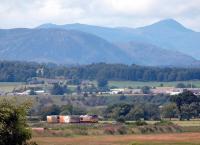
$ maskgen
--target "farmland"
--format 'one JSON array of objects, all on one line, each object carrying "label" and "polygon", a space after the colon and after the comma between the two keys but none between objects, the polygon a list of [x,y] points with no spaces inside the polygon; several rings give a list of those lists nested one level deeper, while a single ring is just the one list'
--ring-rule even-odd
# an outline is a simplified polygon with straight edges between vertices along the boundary
[{"label": "farmland", "polygon": [[[37,142],[40,145],[86,145],[84,144],[91,145],[162,145],[191,145],[199,145],[200,141],[200,120],[182,121],[173,120],[172,122],[177,125],[155,125],[156,121],[147,121],[148,125],[139,126],[135,126],[133,121],[126,124],[114,124],[117,122],[101,122],[98,124],[87,124],[83,125],[69,124],[40,124],[46,128],[50,126],[51,130],[47,130],[42,133],[39,131],[33,133],[33,140]],[[105,131],[105,126],[109,126],[109,131]],[[111,133],[112,127],[116,131]]]},{"label": "farmland", "polygon": [[[176,87],[177,84],[182,83],[189,86],[192,84],[194,86],[200,88],[200,81],[196,80],[191,80],[193,81],[181,81],[163,82],[159,82],[149,81],[145,82],[141,81],[109,81],[108,84],[109,87],[124,88],[133,87],[131,88],[136,88],[145,86],[156,87],[160,87],[162,85],[164,87]],[[0,82],[0,90],[7,92],[11,92],[15,89],[20,87],[27,86],[25,83],[21,82]],[[68,88],[72,91],[74,91],[76,89],[76,85],[68,85]],[[96,86],[97,86],[97,82],[96,81],[92,81],[92,83]]]},{"label": "farmland", "polygon": [[127,135],[123,136],[119,135],[113,136],[85,136],[80,136],[67,138],[61,137],[36,137],[32,139],[40,144],[38,145],[199,145],[200,143],[200,133],[175,133],[173,134],[159,134],[139,135]]},{"label": "farmland", "polygon": [[4,91],[9,92],[14,91],[12,90],[23,85],[23,83],[19,82],[0,82],[0,92],[1,90]]},{"label": "farmland", "polygon": [[186,84],[192,85],[190,84],[197,86],[195,87],[200,87],[200,81],[196,81],[194,80],[192,81],[180,81],[164,82],[156,82],[150,81],[146,82],[136,81],[109,81],[109,85],[110,87],[113,86],[121,88],[128,87],[132,87],[134,88],[146,86],[157,87],[159,87],[162,83],[164,87],[175,87],[178,83],[182,83],[188,85]]},{"label": "farmland", "polygon": [[[69,93],[62,95],[43,95],[5,96],[1,96],[0,100],[4,98],[10,99],[15,98],[17,102],[22,102],[25,100],[30,100],[33,104],[31,115],[35,116],[40,115],[41,119],[43,116],[43,121],[40,120],[32,124],[29,124],[31,128],[42,128],[43,132],[41,133],[34,130],[33,133],[33,140],[37,142],[40,145],[162,145],[184,145],[188,144],[195,145],[200,145],[200,121],[192,119],[189,121],[179,121],[178,118],[172,120],[173,125],[157,125],[159,119],[154,119],[150,118],[146,121],[147,125],[136,126],[134,119],[129,119],[133,121],[128,121],[128,118],[125,118],[125,122],[121,124],[117,121],[115,116],[106,117],[105,111],[108,107],[114,105],[121,103],[125,103],[128,108],[131,102],[133,108],[139,107],[140,111],[145,111],[140,107],[145,106],[150,108],[146,110],[154,110],[153,106],[148,106],[145,104],[152,104],[156,107],[170,103],[168,95],[137,94],[133,95],[131,94],[123,96],[122,94],[95,94],[97,95],[89,94],[86,95],[82,94],[76,94],[74,95]],[[83,110],[87,113],[93,113],[103,117],[101,119],[98,124],[76,124],[48,124],[44,121],[45,113],[44,111],[54,105],[60,109],[65,109],[64,106],[70,104],[74,109],[81,108],[77,111]],[[191,82],[182,81],[180,82],[149,82],[109,81],[109,87],[130,87],[135,88],[145,86],[157,87],[163,84],[163,86],[175,86],[179,83],[190,84]],[[24,83],[1,83],[0,88],[9,91],[11,91],[19,86],[24,86]],[[192,81],[192,85],[199,87],[200,85],[200,81]],[[77,85],[68,85],[68,88],[72,91],[76,89]],[[118,108],[110,109],[115,114],[115,110],[123,108],[123,106],[119,106]],[[161,111],[156,110],[155,114],[161,115]],[[59,111],[58,115],[63,111]],[[95,81],[94,84],[98,84]],[[156,120],[158,121],[151,121]]]}]

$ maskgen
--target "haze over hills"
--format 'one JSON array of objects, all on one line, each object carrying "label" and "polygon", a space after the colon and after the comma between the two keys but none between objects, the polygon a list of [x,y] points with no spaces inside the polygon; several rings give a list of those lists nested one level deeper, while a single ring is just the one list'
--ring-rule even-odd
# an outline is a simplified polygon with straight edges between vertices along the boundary
[{"label": "haze over hills", "polygon": [[139,36],[139,35],[132,32],[132,29],[127,31],[123,29],[118,28],[114,28],[104,27],[90,25],[77,23],[72,24],[60,25],[59,25],[48,23],[49,24],[44,24],[37,27],[37,28],[41,29],[42,28],[58,28],[70,30],[77,30],[93,34],[103,38],[111,42],[126,42],[134,40],[143,40],[144,38]]},{"label": "haze over hills", "polygon": [[181,66],[179,67],[186,66],[198,66],[199,62],[194,59],[195,58],[189,57],[189,56],[179,52],[160,48],[154,45],[146,43],[142,43],[131,41],[129,43],[119,44],[118,46],[123,50],[130,56],[133,58],[134,58],[136,64],[145,65],[152,64],[150,65],[157,66],[163,65],[168,66]]},{"label": "haze over hills", "polygon": [[182,25],[176,21],[171,19],[169,19],[167,20],[161,21],[151,25],[145,27],[139,28],[138,27],[136,31],[140,34],[143,35],[147,39],[153,44],[163,48],[165,49],[178,51],[192,56],[197,59],[200,59],[200,48],[199,50],[200,42],[200,33],[198,32],[196,32],[186,28]]},{"label": "haze over hills", "polygon": [[172,19],[166,19],[147,26],[133,29],[134,28],[111,28],[94,26],[81,24],[72,24],[60,25],[48,24],[44,24],[38,27],[39,28],[52,28],[73,29],[78,30],[94,34],[103,38],[111,42],[118,43],[124,42],[135,41],[142,43],[146,43],[155,45],[158,47],[170,50],[177,51],[184,53],[193,57],[197,59],[200,59],[200,48],[199,50],[200,42],[200,33],[191,30],[186,28],[182,25],[176,21]]},{"label": "haze over hills", "polygon": [[44,62],[50,62],[66,64],[85,64],[99,62],[132,64],[133,63],[141,65],[156,66],[200,66],[198,59],[200,59],[198,55],[200,51],[198,48],[200,41],[200,34],[186,28],[174,20],[170,19],[167,19],[148,26],[134,29],[122,27],[114,28],[103,27],[81,24],[68,24],[64,25],[46,24],[41,25],[34,29],[22,29],[24,28],[14,29],[0,30],[0,54],[1,60],[20,60]]},{"label": "haze over hills", "polygon": [[0,30],[0,55],[1,59],[10,60],[21,60],[32,61],[47,62],[75,64],[76,63],[84,64],[103,61],[101,62],[118,63],[122,62],[127,63],[132,63],[133,61],[121,50],[119,48],[103,39],[91,34],[86,33],[79,31],[72,30],[50,29],[14,29],[10,30]]}]

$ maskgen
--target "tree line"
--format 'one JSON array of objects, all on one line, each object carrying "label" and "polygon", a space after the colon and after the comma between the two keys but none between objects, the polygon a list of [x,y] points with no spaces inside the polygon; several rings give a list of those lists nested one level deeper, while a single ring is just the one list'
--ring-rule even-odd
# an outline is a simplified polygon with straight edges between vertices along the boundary
[{"label": "tree line", "polygon": [[[38,98],[39,100],[37,101],[39,104],[33,108],[31,110],[29,115],[37,116],[41,116],[45,120],[47,115],[56,115],[60,114],[65,115],[72,115],[91,114],[95,114],[101,116],[106,120],[114,120],[118,121],[118,120],[122,121],[131,120],[155,120],[177,118],[181,120],[189,120],[192,118],[200,118],[200,96],[196,96],[191,92],[186,90],[182,93],[174,96],[163,96],[162,100],[158,100],[161,96],[157,98],[149,96],[141,100],[141,96],[136,99],[131,99],[126,96],[119,96],[117,101],[116,98],[109,101],[106,97],[92,96],[91,97],[87,96],[79,97],[77,98],[61,97],[61,102],[68,102],[60,106],[53,103],[52,98],[46,98],[42,99]],[[95,106],[106,106],[99,108]]]},{"label": "tree line", "polygon": [[[65,66],[66,65],[45,64],[41,64],[30,62],[8,61],[0,61],[0,81],[9,82],[24,82],[28,80],[33,77],[38,77],[53,78],[61,76],[69,80],[73,83],[76,84],[80,83],[80,80],[96,80],[100,79],[113,80],[119,80],[140,81],[176,81],[193,80],[200,79],[200,68],[190,68],[160,67],[151,67],[134,65],[117,64],[113,64],[99,63],[87,65]],[[43,73],[36,71],[42,67]]]}]

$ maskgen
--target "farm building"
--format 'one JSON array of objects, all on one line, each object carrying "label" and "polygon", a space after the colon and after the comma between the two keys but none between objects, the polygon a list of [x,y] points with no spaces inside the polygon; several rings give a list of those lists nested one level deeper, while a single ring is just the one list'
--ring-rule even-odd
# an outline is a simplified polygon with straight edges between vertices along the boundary
[{"label": "farm building", "polygon": [[123,94],[125,90],[125,88],[117,88],[115,89],[111,89],[110,95],[111,94]]},{"label": "farm building", "polygon": [[178,91],[177,88],[171,87],[157,87],[153,89],[151,89],[151,92],[154,94],[171,94],[169,93],[176,91],[174,92]]},{"label": "farm building", "polygon": [[96,115],[81,115],[80,118],[80,122],[85,123],[97,123],[98,121],[98,116]]}]

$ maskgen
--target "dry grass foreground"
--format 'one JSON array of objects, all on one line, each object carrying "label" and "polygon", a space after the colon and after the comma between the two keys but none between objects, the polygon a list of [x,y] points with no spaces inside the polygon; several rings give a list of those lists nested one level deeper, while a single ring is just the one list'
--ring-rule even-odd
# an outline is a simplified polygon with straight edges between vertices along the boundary
[{"label": "dry grass foreground", "polygon": [[61,137],[36,137],[32,139],[37,142],[40,145],[162,145],[189,145],[200,145],[200,133],[172,133],[170,134],[161,134],[141,135],[117,135],[113,136],[109,135],[105,136],[87,136],[67,137],[68,138]]}]

